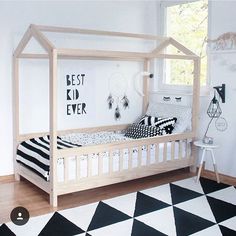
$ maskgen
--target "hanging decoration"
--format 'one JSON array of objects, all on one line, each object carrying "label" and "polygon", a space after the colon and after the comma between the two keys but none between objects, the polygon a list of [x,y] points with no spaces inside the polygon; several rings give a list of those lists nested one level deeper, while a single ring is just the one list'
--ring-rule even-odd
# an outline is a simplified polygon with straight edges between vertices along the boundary
[{"label": "hanging decoration", "polygon": [[127,81],[124,75],[120,72],[116,72],[112,74],[109,79],[109,88],[110,92],[107,98],[107,101],[109,110],[112,110],[114,106],[115,107],[114,118],[116,120],[120,120],[121,118],[121,108],[122,106],[125,111],[128,107],[129,109],[130,102],[128,98],[126,93],[127,87]]},{"label": "hanging decoration", "polygon": [[110,94],[107,99],[108,104],[108,108],[111,109],[112,109],[112,106],[114,102],[114,100],[111,94]]},{"label": "hanging decoration", "polygon": [[117,107],[116,107],[114,116],[115,120],[119,120],[121,117],[119,106],[117,104]]},{"label": "hanging decoration", "polygon": [[124,109],[128,108],[129,106],[129,100],[125,94],[124,97],[122,99]]}]

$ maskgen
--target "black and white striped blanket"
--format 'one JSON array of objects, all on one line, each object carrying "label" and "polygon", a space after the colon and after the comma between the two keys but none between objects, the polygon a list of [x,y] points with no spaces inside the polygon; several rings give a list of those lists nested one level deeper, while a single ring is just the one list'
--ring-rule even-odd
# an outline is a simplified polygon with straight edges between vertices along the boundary
[{"label": "black and white striped blanket", "polygon": [[[50,161],[49,159],[50,155],[50,141],[49,136],[43,136],[45,137],[40,137],[31,139],[23,142],[19,144],[17,151],[17,155],[16,160],[20,163],[28,168],[40,176],[47,181],[49,181]],[[62,140],[60,137],[57,137],[57,148],[60,149],[70,148],[77,147],[82,146],[80,145],[74,144],[67,141]]]}]

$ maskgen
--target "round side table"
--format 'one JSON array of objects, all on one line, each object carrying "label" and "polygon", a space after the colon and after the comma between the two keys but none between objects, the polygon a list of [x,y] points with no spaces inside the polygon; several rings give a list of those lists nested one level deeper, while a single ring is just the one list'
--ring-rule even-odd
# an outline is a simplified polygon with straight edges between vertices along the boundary
[{"label": "round side table", "polygon": [[215,149],[219,147],[217,144],[206,144],[201,141],[203,140],[199,140],[194,142],[194,145],[201,148],[203,150],[202,154],[199,168],[197,178],[197,183],[199,180],[203,165],[203,162],[205,162],[205,157],[206,151],[209,151],[211,155],[211,157],[213,164],[216,177],[217,183],[220,183],[219,174],[218,176],[217,166],[214,154],[213,149]]}]

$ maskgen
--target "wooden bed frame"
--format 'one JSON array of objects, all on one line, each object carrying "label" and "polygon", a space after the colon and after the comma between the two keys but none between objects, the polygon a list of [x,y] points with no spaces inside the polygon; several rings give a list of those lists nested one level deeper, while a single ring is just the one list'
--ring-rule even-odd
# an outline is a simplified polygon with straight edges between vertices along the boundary
[{"label": "wooden bed frame", "polygon": [[[159,173],[181,168],[194,166],[195,162],[195,151],[192,144],[187,145],[186,155],[182,157],[182,145],[190,140],[194,140],[196,136],[197,121],[199,106],[200,74],[200,58],[188,49],[172,38],[149,35],[128,33],[102,31],[48,26],[30,25],[14,52],[13,59],[13,88],[14,128],[14,158],[15,176],[16,180],[20,180],[20,176],[22,176],[40,188],[50,194],[50,204],[55,207],[58,205],[58,196],[69,193],[111,184],[152,175]],[[192,60],[194,63],[194,74],[192,104],[192,131],[181,134],[176,134],[129,141],[123,141],[106,144],[59,150],[57,148],[57,135],[75,132],[79,132],[112,131],[124,129],[127,125],[112,126],[73,130],[57,131],[57,64],[59,59],[106,60],[116,60],[139,61],[143,61],[143,71],[149,71],[150,61],[156,58],[171,59]],[[48,133],[26,134],[23,135],[19,133],[19,59],[49,59],[50,81],[50,130]],[[95,50],[56,48],[49,40],[43,32],[83,34],[89,35],[132,38],[147,40],[159,41],[160,42],[156,48],[150,52],[146,53],[140,52],[116,51]],[[42,136],[50,133],[50,182],[46,181],[23,166],[16,162],[16,151],[20,142],[34,137]],[[109,172],[103,175],[103,159],[99,157],[98,170],[98,176],[91,176],[91,159],[88,154],[97,153],[109,152],[111,157],[116,150],[120,151],[119,162],[119,171],[113,171],[113,158],[109,158]],[[24,49],[32,37],[48,52],[44,54],[23,53]],[[76,156],[76,179],[71,182],[68,178],[68,156]],[[143,102],[143,111],[145,114],[149,101],[149,83],[148,76],[144,75],[143,91],[144,95]],[[80,178],[80,161],[81,155],[88,155],[88,173],[86,177]],[[58,158],[64,158],[64,182],[57,182],[57,164]],[[183,54],[175,55],[165,54],[164,49],[169,45],[176,47]],[[128,169],[123,169],[123,149],[128,149],[130,153],[128,163]],[[138,148],[138,167],[132,168],[132,162],[133,148]],[[147,147],[147,165],[141,165],[142,146]],[[155,163],[150,163],[150,145],[155,145]],[[164,142],[163,160],[159,161],[159,144]],[[171,141],[171,160],[167,160],[167,143]],[[179,142],[179,155],[177,160],[174,156],[175,150],[175,142]]]}]

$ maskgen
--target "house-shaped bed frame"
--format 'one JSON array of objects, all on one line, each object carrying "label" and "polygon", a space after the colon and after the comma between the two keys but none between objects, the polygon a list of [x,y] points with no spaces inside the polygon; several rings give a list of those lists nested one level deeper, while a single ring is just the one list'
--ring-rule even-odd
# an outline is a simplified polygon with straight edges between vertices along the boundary
[{"label": "house-shaped bed frame", "polygon": [[[15,176],[18,181],[22,176],[51,195],[50,196],[50,204],[56,208],[58,196],[64,194],[121,182],[152,175],[159,173],[181,168],[194,166],[195,162],[195,152],[192,150],[194,145],[187,145],[187,140],[194,140],[196,136],[198,111],[199,107],[200,73],[200,58],[191,51],[172,38],[141,34],[102,31],[73,28],[57,27],[34,25],[30,25],[14,52],[13,59],[13,88],[14,128],[14,154]],[[59,59],[106,60],[116,60],[139,61],[143,61],[143,71],[149,71],[150,61],[155,58],[160,59],[169,59],[192,60],[194,64],[194,74],[192,102],[192,130],[185,133],[168,135],[142,139],[127,141],[123,141],[91,146],[87,146],[60,150],[57,147],[57,135],[61,135],[70,132],[80,132],[113,131],[125,129],[128,125],[122,125],[62,131],[57,131],[57,64]],[[45,59],[49,60],[50,82],[50,130],[48,133],[26,134],[23,135],[19,133],[19,59]],[[43,32],[50,32],[70,34],[80,34],[102,36],[109,36],[113,39],[117,37],[135,39],[151,40],[160,42],[157,47],[148,53],[123,51],[97,50],[57,48],[50,41]],[[16,150],[20,142],[32,138],[44,135],[50,134],[50,182],[46,181],[22,165],[16,162]],[[96,153],[100,154],[105,152],[110,152],[108,173],[103,174],[103,159],[99,157],[98,164],[98,175],[94,176],[91,175],[91,158],[89,154]],[[24,49],[33,37],[45,50],[46,54],[30,53],[23,53]],[[143,114],[146,111],[149,100],[149,76],[143,75]],[[68,179],[68,157],[75,156],[76,164],[76,178],[72,181]],[[57,182],[57,164],[58,158],[64,158],[64,178],[63,182]],[[80,178],[80,159],[82,155],[87,155],[87,177]],[[112,154],[118,150],[119,152],[119,171],[113,171],[113,161]],[[171,44],[182,53],[177,55],[166,54],[163,50]],[[123,169],[123,149],[129,150],[128,169]],[[138,149],[138,165],[132,168],[132,155],[134,147]],[[142,165],[141,155],[143,146],[147,147],[147,160],[146,165]],[[150,163],[150,145],[155,145],[155,163]],[[163,159],[160,163],[159,156],[159,144],[164,143]],[[167,160],[167,143],[171,142],[171,160]],[[178,158],[174,157],[176,141],[179,145],[179,154]],[[183,157],[181,150],[182,145],[186,145],[187,149]]]}]

